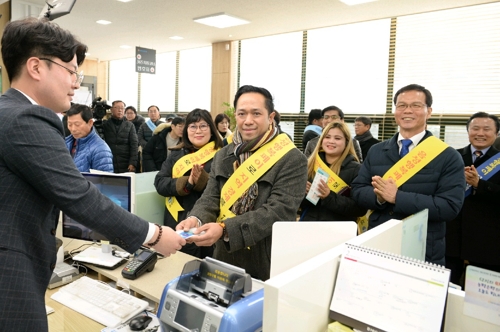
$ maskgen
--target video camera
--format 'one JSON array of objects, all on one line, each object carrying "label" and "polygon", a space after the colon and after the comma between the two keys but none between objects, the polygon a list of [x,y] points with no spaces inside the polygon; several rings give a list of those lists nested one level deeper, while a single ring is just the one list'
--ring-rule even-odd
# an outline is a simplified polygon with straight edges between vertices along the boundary
[{"label": "video camera", "polygon": [[106,111],[112,107],[108,105],[106,100],[102,100],[102,98],[100,97],[96,97],[92,102],[91,108],[93,112],[93,117],[97,120],[102,120],[105,115],[108,112]]},{"label": "video camera", "polygon": [[96,97],[92,102],[91,108],[93,113],[93,118],[95,119],[94,124],[94,126],[96,130],[100,137],[104,139],[103,129],[102,124],[103,126],[103,122],[102,120],[107,113],[107,110],[111,108],[112,107],[107,104],[106,100],[102,100],[102,98],[100,97]]}]

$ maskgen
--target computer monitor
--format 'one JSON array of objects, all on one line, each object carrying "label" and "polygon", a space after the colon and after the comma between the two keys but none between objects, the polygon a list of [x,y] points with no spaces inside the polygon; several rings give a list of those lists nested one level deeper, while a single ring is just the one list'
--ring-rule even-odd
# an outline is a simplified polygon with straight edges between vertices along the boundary
[{"label": "computer monitor", "polygon": [[[95,185],[101,193],[118,205],[130,212],[133,212],[132,208],[133,192],[132,177],[127,175],[107,174],[102,173],[98,174],[88,173],[81,173],[87,180]],[[107,240],[104,236],[79,223],[78,221],[71,218],[67,215],[63,213],[62,224],[62,233],[64,237],[90,241],[94,241],[98,242],[102,240]]]}]

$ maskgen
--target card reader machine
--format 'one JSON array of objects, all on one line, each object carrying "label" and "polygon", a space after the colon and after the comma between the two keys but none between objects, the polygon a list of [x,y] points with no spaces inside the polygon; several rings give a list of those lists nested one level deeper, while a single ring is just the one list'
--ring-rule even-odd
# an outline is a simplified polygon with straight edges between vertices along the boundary
[{"label": "card reader machine", "polygon": [[162,332],[251,332],[262,331],[263,310],[264,296],[263,282],[253,279],[242,269],[208,257],[203,260],[196,260],[186,263],[181,276],[173,280],[166,285],[161,298],[158,316]]}]

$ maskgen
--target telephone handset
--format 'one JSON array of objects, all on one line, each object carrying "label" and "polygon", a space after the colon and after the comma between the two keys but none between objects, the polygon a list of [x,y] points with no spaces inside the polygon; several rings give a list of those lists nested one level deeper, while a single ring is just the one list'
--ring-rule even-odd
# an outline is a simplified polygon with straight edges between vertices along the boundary
[{"label": "telephone handset", "polygon": [[122,273],[122,277],[129,279],[135,279],[139,277],[146,272],[151,272],[154,268],[157,261],[157,252],[147,249],[140,249],[141,251],[123,268]]}]

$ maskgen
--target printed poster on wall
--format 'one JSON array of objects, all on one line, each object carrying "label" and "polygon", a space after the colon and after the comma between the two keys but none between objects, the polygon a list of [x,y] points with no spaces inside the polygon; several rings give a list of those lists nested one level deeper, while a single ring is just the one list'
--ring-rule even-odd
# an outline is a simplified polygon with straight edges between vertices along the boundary
[{"label": "printed poster on wall", "polygon": [[136,72],[141,73],[155,74],[156,68],[155,70],[156,62],[156,50],[139,47],[136,47]]}]

